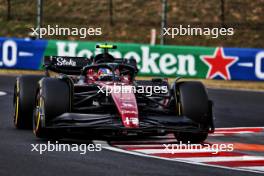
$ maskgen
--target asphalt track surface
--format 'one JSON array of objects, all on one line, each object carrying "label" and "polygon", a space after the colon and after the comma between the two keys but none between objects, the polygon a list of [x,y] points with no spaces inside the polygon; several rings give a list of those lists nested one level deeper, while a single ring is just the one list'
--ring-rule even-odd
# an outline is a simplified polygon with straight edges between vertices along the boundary
[{"label": "asphalt track surface", "polygon": [[[0,176],[24,176],[61,175],[121,175],[149,175],[156,176],[154,175],[193,176],[208,176],[213,175],[218,176],[224,176],[228,175],[237,176],[263,175],[263,173],[256,173],[204,166],[178,162],[174,162],[152,158],[132,155],[103,149],[101,152],[89,152],[84,155],[73,152],[52,152],[41,155],[36,152],[31,152],[31,144],[42,143],[47,143],[47,141],[38,139],[34,136],[32,132],[27,130],[17,130],[13,128],[12,114],[13,112],[12,107],[13,87],[15,80],[15,76],[0,76],[0,91],[4,91],[8,94],[0,97]],[[216,127],[236,127],[245,126],[247,127],[264,126],[264,93],[257,92],[221,90],[209,89],[209,96],[214,102],[214,112],[216,119]],[[243,141],[260,144],[264,144],[263,136],[257,136],[253,138],[249,136],[230,137],[229,139],[239,142]],[[228,140],[224,137],[220,139],[223,141]],[[88,143],[91,141],[85,141]]]}]

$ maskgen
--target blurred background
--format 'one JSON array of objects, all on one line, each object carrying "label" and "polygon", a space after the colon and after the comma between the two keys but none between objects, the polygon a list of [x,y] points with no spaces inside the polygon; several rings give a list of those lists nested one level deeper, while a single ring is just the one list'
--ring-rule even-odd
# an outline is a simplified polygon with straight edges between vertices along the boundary
[{"label": "blurred background", "polygon": [[[151,30],[156,29],[156,43],[160,43],[160,32],[163,21],[164,26],[171,27],[182,24],[187,26],[189,24],[193,27],[233,27],[235,31],[234,36],[223,36],[213,40],[210,36],[191,36],[177,37],[173,39],[166,37],[164,40],[164,44],[183,45],[220,46],[230,47],[230,46],[264,48],[264,0],[209,0],[205,2],[204,0],[157,0],[132,0],[128,1],[120,0],[91,0],[87,1],[79,0],[60,0],[56,1],[50,0],[42,0],[42,26],[53,25],[58,25],[61,27],[102,27],[103,36],[91,36],[81,40],[78,36],[53,36],[54,39],[105,41],[143,43],[149,43]],[[0,0],[0,32],[1,36],[17,37],[27,37],[31,31],[30,28],[37,26],[37,0]],[[52,39],[50,35],[45,39]]]}]

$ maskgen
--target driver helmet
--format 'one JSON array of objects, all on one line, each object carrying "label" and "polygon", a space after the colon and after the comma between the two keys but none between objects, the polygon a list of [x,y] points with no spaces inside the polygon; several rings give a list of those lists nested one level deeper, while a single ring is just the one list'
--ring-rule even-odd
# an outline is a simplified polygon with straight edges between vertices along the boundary
[{"label": "driver helmet", "polygon": [[98,71],[98,75],[101,76],[111,76],[112,74],[111,70],[107,68],[100,68]]}]

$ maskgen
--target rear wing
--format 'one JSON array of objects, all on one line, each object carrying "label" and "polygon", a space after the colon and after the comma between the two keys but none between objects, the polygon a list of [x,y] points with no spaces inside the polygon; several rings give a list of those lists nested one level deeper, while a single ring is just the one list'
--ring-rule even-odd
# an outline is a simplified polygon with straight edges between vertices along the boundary
[{"label": "rear wing", "polygon": [[91,64],[92,63],[91,59],[83,57],[74,57],[56,56],[45,56],[44,59],[44,66],[46,70],[50,70],[55,72],[60,73],[72,75],[77,75],[81,74],[83,67],[84,67]]}]

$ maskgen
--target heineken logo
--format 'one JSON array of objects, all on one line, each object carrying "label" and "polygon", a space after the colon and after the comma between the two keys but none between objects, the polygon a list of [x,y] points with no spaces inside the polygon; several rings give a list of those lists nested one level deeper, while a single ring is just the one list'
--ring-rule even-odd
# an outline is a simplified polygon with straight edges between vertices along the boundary
[{"label": "heineken logo", "polygon": [[[227,48],[217,47],[218,48],[183,46],[155,46],[135,44],[117,44],[119,49],[109,53],[118,58],[124,58],[128,59],[133,58],[137,61],[139,70],[139,75],[150,76],[175,77],[179,76],[184,77],[232,80],[236,79],[241,80],[245,79],[250,80],[264,80],[264,50],[260,49]],[[102,51],[94,49],[95,43],[85,42],[77,42],[55,41],[54,43],[56,50],[54,55],[67,56],[89,57],[98,54]]]},{"label": "heineken logo", "polygon": [[[141,74],[168,75],[176,77],[177,76],[187,76],[185,75],[196,76],[197,72],[195,65],[196,60],[194,56],[190,54],[180,54],[176,55],[172,53],[164,53],[162,54],[158,52],[150,52],[150,47],[144,45],[139,48],[139,52],[133,51],[124,52],[116,51],[112,52],[111,54],[118,58],[124,58],[128,59],[133,58],[137,61],[139,70]],[[94,51],[86,49],[81,50],[77,50],[77,43],[69,43],[66,46],[64,42],[57,42],[57,55],[64,56],[70,56],[75,57],[73,56],[84,57],[90,57],[94,54],[98,54],[98,51]]]}]

